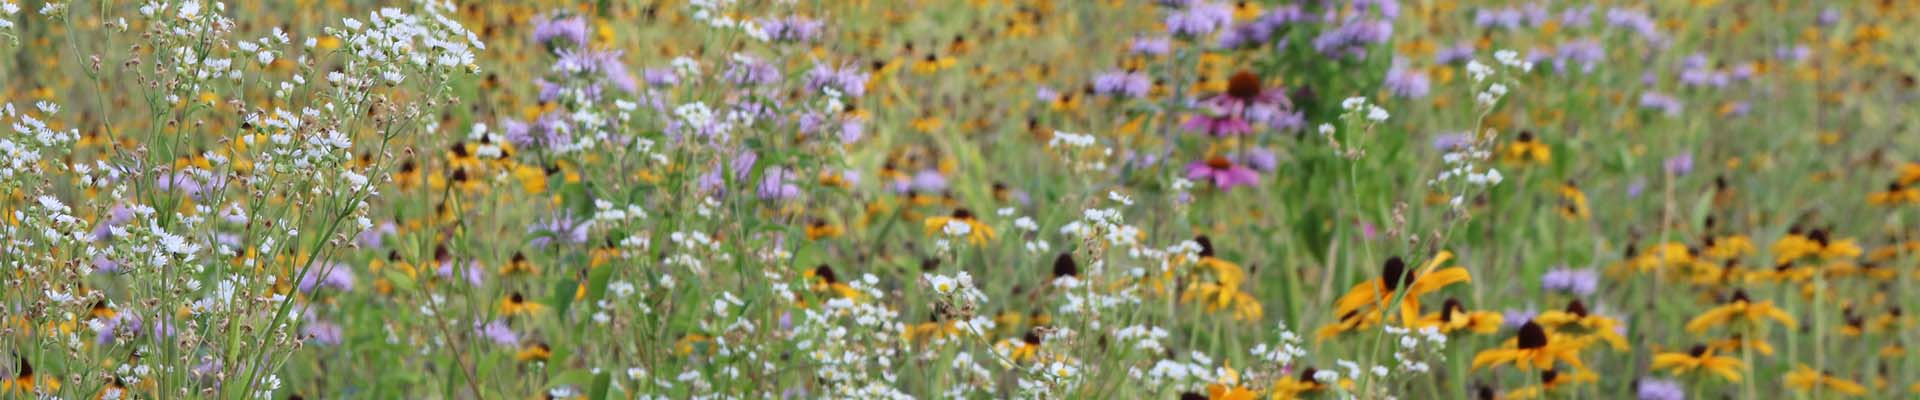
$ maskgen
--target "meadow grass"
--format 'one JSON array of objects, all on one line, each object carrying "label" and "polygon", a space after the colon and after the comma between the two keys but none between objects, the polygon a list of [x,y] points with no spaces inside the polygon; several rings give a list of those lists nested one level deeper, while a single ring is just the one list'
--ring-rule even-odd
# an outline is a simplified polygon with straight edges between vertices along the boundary
[{"label": "meadow grass", "polygon": [[0,146],[0,258],[8,290],[0,293],[0,395],[6,398],[1530,398],[1905,398],[1920,395],[1913,316],[1914,208],[1920,205],[1920,137],[1912,134],[1914,7],[1896,2],[1711,1],[1195,0],[633,0],[489,2],[0,0],[0,73],[7,85]]}]

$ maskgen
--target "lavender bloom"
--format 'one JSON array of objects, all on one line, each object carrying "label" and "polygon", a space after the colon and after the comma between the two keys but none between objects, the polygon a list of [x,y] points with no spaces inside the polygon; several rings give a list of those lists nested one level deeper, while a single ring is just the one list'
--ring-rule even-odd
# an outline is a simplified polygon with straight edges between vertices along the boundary
[{"label": "lavender bloom", "polygon": [[1736,101],[1738,102],[1731,103],[1726,110],[1726,115],[1734,117],[1747,115],[1751,110],[1751,103],[1744,101]]},{"label": "lavender bloom", "polygon": [[1274,34],[1292,23],[1305,19],[1306,15],[1298,5],[1286,5],[1268,11],[1253,21],[1235,27],[1223,33],[1218,40],[1219,47],[1227,49],[1254,47],[1266,44],[1273,39]]},{"label": "lavender bloom", "polygon": [[1627,29],[1639,34],[1645,42],[1658,47],[1664,47],[1666,43],[1666,37],[1659,30],[1657,22],[1642,11],[1622,8],[1609,9],[1605,17],[1609,26]]},{"label": "lavender bloom", "polygon": [[1422,98],[1428,95],[1430,91],[1430,81],[1424,71],[1408,68],[1405,62],[1396,59],[1388,71],[1383,84],[1397,97],[1412,99]]},{"label": "lavender bloom", "polygon": [[1377,11],[1381,17],[1388,19],[1397,19],[1400,12],[1400,8],[1398,0],[1353,0],[1352,3],[1354,9],[1361,13],[1373,11]]},{"label": "lavender bloom", "polygon": [[1564,73],[1569,70],[1569,66],[1578,65],[1581,73],[1590,73],[1596,68],[1597,64],[1605,58],[1605,49],[1599,41],[1592,39],[1581,39],[1568,42],[1559,47],[1554,63],[1557,72]]},{"label": "lavender bloom", "polygon": [[1661,93],[1648,91],[1641,96],[1640,103],[1641,107],[1660,111],[1668,116],[1677,116],[1683,111],[1683,104],[1677,99]]},{"label": "lavender bloom", "polygon": [[1129,48],[1129,53],[1137,55],[1151,55],[1155,56],[1168,54],[1171,50],[1171,42],[1169,38],[1163,37],[1135,37],[1132,41]]},{"label": "lavender bloom", "polygon": [[1035,99],[1042,102],[1052,102],[1058,99],[1059,94],[1056,90],[1046,86],[1041,86],[1035,89]]},{"label": "lavender bloom", "polygon": [[535,237],[528,243],[535,247],[545,248],[557,242],[564,244],[575,245],[587,243],[589,231],[593,224],[593,220],[576,220],[570,210],[551,215],[542,221],[528,227],[528,233]]},{"label": "lavender bloom", "polygon": [[1440,151],[1445,152],[1464,149],[1472,144],[1473,138],[1467,133],[1459,132],[1436,135],[1433,139],[1431,144],[1434,149]]},{"label": "lavender bloom", "polygon": [[1593,21],[1593,13],[1595,9],[1593,5],[1584,5],[1586,6],[1570,7],[1562,10],[1559,18],[1562,25],[1567,28],[1582,28],[1590,26]]},{"label": "lavender bloom", "polygon": [[831,88],[845,95],[856,98],[864,95],[869,75],[858,67],[847,65],[838,67],[816,63],[814,68],[808,73],[807,87],[817,93],[826,88]]},{"label": "lavender bloom", "polygon": [[741,85],[770,85],[779,83],[783,80],[783,76],[776,66],[754,57],[736,54],[730,61],[727,68],[721,75],[730,82]]},{"label": "lavender bloom", "polygon": [[1689,174],[1693,168],[1693,159],[1690,153],[1684,153],[1667,158],[1664,162],[1665,171],[1669,174],[1676,176],[1683,176]]},{"label": "lavender bloom", "polygon": [[1644,192],[1646,181],[1644,178],[1636,178],[1630,182],[1626,189],[1626,193],[1629,198],[1637,198]]},{"label": "lavender bloom", "polygon": [[458,272],[464,271],[466,276],[464,278],[469,284],[477,286],[483,284],[483,277],[484,269],[479,265],[477,261],[472,261],[463,266],[456,266],[452,261],[440,261],[435,271],[436,276],[445,279],[451,279],[455,278]]},{"label": "lavender bloom", "polygon": [[1452,64],[1464,62],[1471,59],[1474,55],[1475,49],[1472,43],[1467,41],[1461,41],[1452,46],[1439,49],[1436,53],[1435,58],[1435,62],[1441,64]]},{"label": "lavender bloom", "polygon": [[1822,10],[1817,16],[1816,23],[1821,26],[1830,26],[1836,24],[1841,17],[1840,12],[1833,8],[1829,7]]},{"label": "lavender bloom", "polygon": [[518,345],[520,341],[518,335],[507,324],[504,320],[495,320],[482,325],[477,325],[476,329],[481,335],[497,345],[506,346],[514,346]]},{"label": "lavender bloom", "polygon": [[[535,18],[533,36],[534,41],[547,46],[551,49],[572,48],[583,48],[588,44],[587,40],[589,28],[586,19],[580,16],[575,16],[556,19],[551,15],[543,15]],[[555,40],[565,40],[565,43],[560,43]]]},{"label": "lavender bloom", "polygon": [[1550,18],[1550,14],[1546,7],[1539,3],[1528,3],[1521,7],[1521,14],[1523,14],[1525,23],[1529,26],[1538,27],[1547,22]]},{"label": "lavender bloom", "polygon": [[312,293],[317,286],[324,286],[339,291],[351,291],[354,286],[354,278],[352,267],[339,263],[334,263],[329,265],[318,265],[310,266],[308,271],[302,276],[297,285],[300,291],[306,293]]},{"label": "lavender bloom", "polygon": [[1105,95],[1118,95],[1129,98],[1141,98],[1146,96],[1152,87],[1151,79],[1145,73],[1114,70],[1096,76],[1093,83],[1095,93]]},{"label": "lavender bloom", "polygon": [[[637,90],[637,84],[620,58],[625,54],[621,51],[572,50],[560,50],[558,59],[551,68],[552,71],[569,75],[590,75],[597,74],[622,90],[630,93]],[[589,98],[597,98],[597,88],[589,89],[592,94]],[[543,100],[547,97],[543,91]]]},{"label": "lavender bloom", "polygon": [[1169,33],[1177,37],[1193,38],[1207,35],[1219,30],[1231,23],[1233,18],[1233,8],[1225,3],[1205,2],[1195,2],[1183,10],[1170,12],[1166,17],[1165,24]]},{"label": "lavender bloom", "polygon": [[643,71],[643,79],[650,87],[668,87],[673,86],[679,83],[679,75],[671,68],[648,68]]},{"label": "lavender bloom", "polygon": [[1557,267],[1542,276],[1542,288],[1551,291],[1559,291],[1573,294],[1577,296],[1587,296],[1593,294],[1597,288],[1599,277],[1598,272],[1591,269],[1572,269],[1564,267]]},{"label": "lavender bloom", "polygon": [[1241,157],[1241,162],[1252,167],[1255,170],[1261,172],[1274,172],[1277,168],[1277,157],[1274,152],[1264,147],[1254,147],[1247,150]]},{"label": "lavender bloom", "polygon": [[782,167],[772,167],[765,170],[761,181],[757,188],[757,195],[763,200],[786,200],[800,196],[801,189],[793,182],[794,174]]},{"label": "lavender bloom", "polygon": [[1530,321],[1538,315],[1538,311],[1530,307],[1526,309],[1511,309],[1503,311],[1503,319],[1502,324],[1504,328],[1511,329],[1516,329]]},{"label": "lavender bloom", "polygon": [[1685,400],[1687,390],[1681,383],[1672,380],[1657,378],[1641,378],[1636,391],[1638,400]]},{"label": "lavender bloom", "polygon": [[1521,25],[1523,16],[1520,11],[1510,8],[1503,8],[1499,9],[1481,9],[1476,12],[1474,23],[1477,27],[1486,28],[1513,29]]},{"label": "lavender bloom", "polygon": [[811,42],[819,36],[819,32],[824,24],[818,20],[797,16],[790,16],[779,19],[764,19],[759,22],[763,31],[770,40],[785,42]]},{"label": "lavender bloom", "polygon": [[921,192],[936,193],[946,191],[949,187],[949,183],[947,178],[937,170],[928,169],[920,171],[913,175],[910,186],[912,190]]},{"label": "lavender bloom", "polygon": [[1791,47],[1782,46],[1776,49],[1774,53],[1775,57],[1787,62],[1799,62],[1808,59],[1811,55],[1811,49],[1804,45],[1796,45]]},{"label": "lavender bloom", "polygon": [[122,205],[116,205],[109,210],[107,220],[100,224],[92,231],[92,235],[95,241],[104,241],[114,236],[113,233],[114,228],[123,227],[129,222],[133,216],[132,210]]},{"label": "lavender bloom", "polygon": [[356,238],[356,242],[363,248],[377,249],[383,247],[385,235],[397,234],[397,226],[391,221],[383,221],[373,228],[359,233]]},{"label": "lavender bloom", "polygon": [[1325,31],[1311,41],[1314,49],[1323,55],[1336,58],[1349,57],[1357,59],[1365,58],[1368,46],[1384,43],[1392,37],[1394,27],[1391,22],[1382,20],[1357,18],[1349,18],[1336,28]]},{"label": "lavender bloom", "polygon": [[1288,133],[1296,132],[1305,127],[1306,123],[1303,112],[1295,111],[1285,111],[1274,113],[1269,117],[1264,119],[1270,128],[1277,132]]},{"label": "lavender bloom", "polygon": [[335,323],[323,321],[312,321],[307,323],[303,330],[308,339],[320,344],[327,345],[337,345],[341,343],[344,335],[342,327]]}]

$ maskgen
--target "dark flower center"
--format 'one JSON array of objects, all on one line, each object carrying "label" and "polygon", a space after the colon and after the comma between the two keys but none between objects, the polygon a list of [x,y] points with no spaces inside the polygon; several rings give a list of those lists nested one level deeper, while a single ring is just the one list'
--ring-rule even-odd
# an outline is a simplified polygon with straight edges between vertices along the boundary
[{"label": "dark flower center", "polygon": [[1071,253],[1061,253],[1056,259],[1053,266],[1053,276],[1056,278],[1066,276],[1077,276],[1078,272],[1077,264],[1071,256]]},{"label": "dark flower center", "polygon": [[1210,238],[1204,235],[1197,235],[1194,240],[1201,248],[1198,254],[1201,257],[1213,257],[1215,254],[1215,250]]},{"label": "dark flower center", "polygon": [[1387,260],[1383,268],[1383,272],[1382,279],[1387,291],[1397,290],[1403,282],[1408,282],[1412,281],[1412,276],[1407,270],[1407,266],[1403,259],[1398,256],[1393,256]]},{"label": "dark flower center", "polygon": [[1207,167],[1218,170],[1224,170],[1229,168],[1232,166],[1232,162],[1228,159],[1222,156],[1215,156],[1210,158],[1206,161]]},{"label": "dark flower center", "polygon": [[1262,94],[1261,82],[1259,77],[1247,71],[1241,71],[1230,77],[1227,87],[1227,94],[1234,98],[1249,101],[1258,97]]},{"label": "dark flower center", "polygon": [[1697,344],[1690,348],[1688,354],[1692,357],[1698,358],[1703,356],[1707,350],[1707,346]]},{"label": "dark flower center", "polygon": [[1585,305],[1580,300],[1573,300],[1566,307],[1565,312],[1584,318],[1584,317],[1588,316],[1589,312]]},{"label": "dark flower center", "polygon": [[1523,350],[1544,348],[1548,343],[1548,337],[1543,327],[1531,320],[1521,326],[1517,334],[1517,342],[1518,348]]}]

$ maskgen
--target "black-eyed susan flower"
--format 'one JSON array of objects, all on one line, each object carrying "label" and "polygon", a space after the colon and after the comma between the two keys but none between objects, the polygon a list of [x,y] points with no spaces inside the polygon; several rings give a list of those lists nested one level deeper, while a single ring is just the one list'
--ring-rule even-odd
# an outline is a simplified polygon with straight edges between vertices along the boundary
[{"label": "black-eyed susan flower", "polygon": [[1742,351],[1750,349],[1756,353],[1766,356],[1770,356],[1774,354],[1774,349],[1768,341],[1757,339],[1751,339],[1741,334],[1736,334],[1729,338],[1710,342],[1708,346],[1717,351],[1723,351],[1730,353]]},{"label": "black-eyed susan flower", "polygon": [[1385,313],[1387,303],[1396,297],[1396,292],[1404,287],[1406,293],[1400,294],[1397,306],[1404,321],[1417,320],[1421,296],[1454,284],[1470,282],[1471,278],[1467,270],[1458,266],[1442,268],[1452,257],[1451,252],[1441,251],[1424,266],[1417,271],[1409,271],[1404,260],[1397,256],[1389,258],[1383,266],[1383,273],[1381,277],[1362,282],[1354,286],[1334,303],[1334,315],[1341,316],[1341,320],[1348,320],[1347,315],[1371,308],[1368,313]]},{"label": "black-eyed susan flower", "polygon": [[1313,376],[1319,373],[1317,369],[1309,367],[1301,370],[1297,376],[1284,376],[1276,380],[1269,389],[1270,398],[1276,400],[1291,400],[1308,398],[1326,390],[1329,386],[1320,382]]},{"label": "black-eyed susan flower", "polygon": [[515,354],[515,360],[523,362],[547,362],[552,355],[552,351],[548,344],[539,341],[535,341],[527,344]]},{"label": "black-eyed susan flower", "polygon": [[529,261],[523,253],[516,251],[510,258],[509,262],[503,265],[500,270],[500,275],[512,277],[515,276],[533,276],[539,274],[539,267]]},{"label": "black-eyed susan flower", "polygon": [[1598,378],[1596,374],[1588,371],[1574,371],[1563,373],[1558,370],[1550,369],[1541,372],[1539,383],[1519,388],[1507,393],[1505,398],[1515,400],[1541,398],[1574,385],[1596,382]]},{"label": "black-eyed susan flower", "polygon": [[1629,347],[1617,329],[1622,326],[1618,320],[1605,316],[1591,313],[1580,300],[1572,300],[1562,311],[1545,311],[1535,317],[1534,321],[1556,333],[1562,334],[1575,340],[1574,347],[1583,348],[1588,343],[1594,340],[1604,341],[1617,351],[1624,351]]},{"label": "black-eyed susan flower", "polygon": [[809,240],[817,240],[837,237],[843,234],[843,229],[838,225],[827,222],[823,219],[815,218],[810,221],[805,229],[805,234]]},{"label": "black-eyed susan flower", "polygon": [[1856,382],[1835,376],[1829,373],[1816,370],[1805,364],[1798,364],[1795,369],[1784,377],[1784,383],[1787,388],[1799,393],[1815,392],[1819,395],[1831,395],[1862,396],[1867,394],[1867,388]]},{"label": "black-eyed susan flower", "polygon": [[1685,327],[1686,331],[1694,333],[1703,333],[1717,326],[1734,325],[1746,328],[1757,328],[1765,325],[1766,320],[1773,320],[1791,329],[1796,326],[1795,320],[1783,310],[1775,307],[1771,301],[1753,302],[1744,291],[1737,291],[1730,300],[1703,313],[1688,322]]},{"label": "black-eyed susan flower", "polygon": [[534,315],[544,310],[545,306],[535,302],[528,302],[524,295],[516,291],[500,301],[498,307],[500,314],[508,317],[528,315]]},{"label": "black-eyed susan flower", "polygon": [[1556,363],[1564,363],[1578,370],[1586,370],[1584,364],[1578,357],[1578,350],[1563,340],[1555,341],[1543,326],[1533,321],[1528,321],[1519,328],[1510,348],[1504,347],[1484,350],[1475,355],[1471,367],[1475,370],[1486,367],[1495,367],[1509,363],[1519,370],[1544,370],[1557,369]]},{"label": "black-eyed susan flower", "polygon": [[1418,329],[1435,328],[1444,333],[1450,333],[1458,331],[1467,331],[1479,334],[1489,334],[1497,332],[1501,327],[1504,320],[1503,314],[1492,311],[1470,311],[1458,299],[1448,298],[1443,304],[1440,311],[1421,317],[1412,327]]},{"label": "black-eyed susan flower", "polygon": [[37,375],[31,363],[23,357],[18,357],[17,367],[12,377],[0,382],[0,393],[11,394],[40,393],[54,393],[60,389],[61,381],[54,377],[44,377]]},{"label": "black-eyed susan flower", "polygon": [[1677,376],[1682,376],[1695,373],[1709,373],[1722,378],[1730,382],[1738,382],[1742,380],[1741,370],[1745,369],[1745,364],[1737,358],[1716,355],[1714,349],[1704,345],[1695,345],[1686,352],[1671,352],[1661,353],[1654,356],[1650,369],[1667,371]]},{"label": "black-eyed susan flower", "polygon": [[992,227],[976,219],[970,211],[964,208],[954,210],[949,216],[928,217],[924,222],[924,228],[927,234],[943,233],[948,236],[965,237],[969,243],[977,245],[983,244],[997,236]]},{"label": "black-eyed susan flower", "polygon": [[1836,259],[1857,257],[1862,254],[1862,250],[1852,238],[1838,239],[1830,238],[1828,231],[1821,229],[1814,229],[1804,235],[1790,233],[1774,243],[1772,250],[1776,257],[1776,263],[1784,263],[1799,260],[1806,257],[1816,257],[1822,259]]},{"label": "black-eyed susan flower", "polygon": [[1551,150],[1548,146],[1538,141],[1534,134],[1531,130],[1522,130],[1517,136],[1514,141],[1507,144],[1500,149],[1501,158],[1508,163],[1517,165],[1536,164],[1544,164],[1550,162],[1552,157]]},{"label": "black-eyed susan flower", "polygon": [[1558,209],[1563,217],[1570,220],[1583,221],[1591,218],[1591,212],[1589,208],[1586,195],[1572,180],[1568,180],[1559,187],[1558,192],[1561,199],[1561,204]]}]

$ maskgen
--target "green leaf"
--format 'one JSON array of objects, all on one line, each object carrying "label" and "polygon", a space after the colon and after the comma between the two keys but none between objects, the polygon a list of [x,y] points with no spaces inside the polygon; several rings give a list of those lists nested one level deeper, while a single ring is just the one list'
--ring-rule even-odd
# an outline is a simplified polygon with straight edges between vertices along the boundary
[{"label": "green leaf", "polygon": [[606,373],[602,373],[596,375],[592,385],[589,390],[589,400],[603,400],[607,398],[611,385],[611,374]]}]

